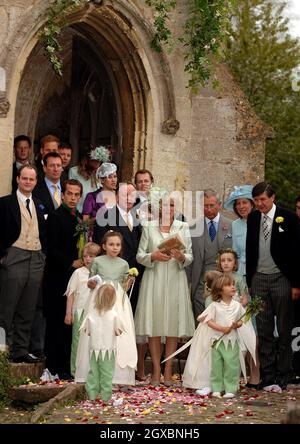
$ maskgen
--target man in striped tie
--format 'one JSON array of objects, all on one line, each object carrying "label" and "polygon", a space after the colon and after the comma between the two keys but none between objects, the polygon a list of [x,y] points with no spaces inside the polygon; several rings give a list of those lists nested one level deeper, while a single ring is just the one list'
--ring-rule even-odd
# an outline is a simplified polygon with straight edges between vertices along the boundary
[{"label": "man in striped tie", "polygon": [[[259,341],[259,354],[262,380],[261,387],[267,391],[280,392],[286,388],[290,376],[292,359],[291,334],[293,323],[293,306],[292,301],[298,299],[300,295],[299,257],[300,245],[300,222],[295,214],[275,205],[275,192],[271,184],[266,182],[261,182],[254,187],[252,193],[257,210],[250,214],[247,221],[246,264],[247,283],[251,291],[252,296],[260,296],[264,302],[264,311],[257,315],[257,325]],[[278,353],[276,349],[276,342],[273,334],[274,330],[274,321],[275,315],[277,320],[278,340]]]}]

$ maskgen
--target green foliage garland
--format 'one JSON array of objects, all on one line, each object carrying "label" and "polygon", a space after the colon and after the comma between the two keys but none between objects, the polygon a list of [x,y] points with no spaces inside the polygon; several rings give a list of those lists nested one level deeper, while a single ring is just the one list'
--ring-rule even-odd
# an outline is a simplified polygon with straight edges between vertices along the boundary
[{"label": "green foliage garland", "polygon": [[[185,71],[190,74],[189,86],[193,91],[197,91],[198,87],[206,84],[211,75],[211,64],[210,55],[219,55],[222,42],[225,34],[228,21],[228,8],[237,0],[187,0],[189,10],[188,17],[177,41],[180,44],[185,48],[186,52],[185,56],[186,60]],[[63,49],[58,40],[62,27],[66,25],[66,16],[70,13],[72,9],[77,8],[83,4],[88,2],[88,0],[55,0],[48,9],[48,17],[47,22],[40,35],[40,40],[44,48],[44,53],[51,63],[56,74],[62,77],[62,59],[56,54]],[[170,19],[169,14],[177,7],[177,0],[145,0],[147,5],[153,8],[154,12],[154,20],[155,34],[150,45],[156,51],[161,52],[163,46],[170,50],[175,39],[167,24]]]},{"label": "green foliage garland", "polygon": [[[190,77],[188,85],[192,91],[197,92],[199,86],[204,86],[211,77],[211,55],[219,56],[222,43],[224,39],[229,21],[229,10],[236,0],[188,0],[189,14],[181,34],[178,39],[186,51],[185,57],[186,61],[185,72],[189,73]],[[176,8],[176,0],[146,0],[146,3],[155,10],[155,15],[154,24],[156,32],[152,41],[152,47],[158,51],[161,51],[161,45],[171,46],[172,33],[167,26],[167,21],[170,20],[169,13]]]},{"label": "green foliage garland", "polygon": [[63,49],[58,40],[58,37],[61,33],[62,28],[67,24],[66,18],[69,13],[81,5],[81,4],[87,0],[56,0],[49,6],[47,15],[48,15],[47,21],[41,32],[39,37],[44,49],[44,54],[51,63],[54,70],[57,75],[62,76],[62,68],[63,66],[62,59],[56,54]]}]

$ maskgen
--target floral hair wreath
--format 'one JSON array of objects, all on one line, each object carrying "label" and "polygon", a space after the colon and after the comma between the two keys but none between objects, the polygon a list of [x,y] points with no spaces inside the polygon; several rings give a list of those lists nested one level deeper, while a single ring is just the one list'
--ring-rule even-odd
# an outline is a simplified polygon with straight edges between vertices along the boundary
[{"label": "floral hair wreath", "polygon": [[110,158],[110,153],[108,149],[106,147],[102,146],[97,146],[99,147],[95,147],[92,151],[91,149],[89,156],[91,160],[97,160],[101,162],[108,162]]}]

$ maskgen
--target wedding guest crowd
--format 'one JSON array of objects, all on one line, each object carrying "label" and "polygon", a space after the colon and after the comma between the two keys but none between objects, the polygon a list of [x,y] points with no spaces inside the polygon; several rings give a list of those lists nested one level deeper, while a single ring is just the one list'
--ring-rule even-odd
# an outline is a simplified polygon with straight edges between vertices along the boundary
[{"label": "wedding guest crowd", "polygon": [[[298,259],[300,247],[300,197],[295,198],[296,214],[275,204],[275,191],[269,182],[234,187],[223,206],[233,217],[222,215],[222,201],[214,189],[204,189],[203,220],[197,222],[202,229],[195,233],[180,212],[176,212],[176,198],[164,190],[154,186],[154,178],[150,170],[142,169],[136,172],[134,182],[118,183],[118,168],[110,159],[110,150],[101,146],[86,151],[77,165],[70,167],[73,153],[70,143],[61,143],[55,135],[46,135],[41,140],[35,167],[31,165],[32,151],[31,139],[24,134],[14,138],[15,162],[13,166],[12,185],[13,194],[0,198],[0,326],[5,330],[10,359],[14,362],[35,363],[46,358],[46,365],[52,374],[58,374],[60,378],[71,379],[77,367],[83,371],[89,397],[93,400],[100,393],[107,402],[111,396],[111,385],[115,382],[127,384],[145,380],[145,358],[148,343],[152,364],[151,385],[160,385],[162,372],[165,386],[174,385],[172,359],[181,349],[177,350],[179,341],[186,341],[191,337],[191,354],[207,329],[205,322],[215,332],[223,332],[235,338],[242,324],[236,320],[251,297],[259,296],[263,301],[265,309],[256,315],[258,342],[253,331],[248,330],[250,377],[247,387],[282,393],[287,387],[293,373],[299,373],[299,354],[292,350],[292,330],[299,322],[300,285]],[[202,396],[211,392],[210,381],[214,392],[222,397],[222,378],[216,378],[217,362],[203,369],[197,361],[200,350],[188,359],[195,364],[195,371],[188,365],[183,379]],[[82,269],[87,288],[76,319],[76,335],[72,350],[72,373],[70,365],[73,314],[67,289],[77,272]],[[237,391],[241,365],[244,372],[244,362],[236,347],[234,358],[236,369],[233,383],[227,382],[225,398],[234,397]],[[98,335],[94,323],[105,321],[110,334],[109,345],[112,355],[105,357],[103,338]],[[101,250],[101,259],[83,257],[84,247],[92,239],[97,252]],[[95,266],[104,262],[123,265],[116,282],[113,277],[115,268]],[[227,318],[227,306],[236,311],[231,324]],[[203,370],[208,386],[201,386],[199,376]],[[81,330],[83,324],[93,333],[90,339]],[[102,293],[101,282],[112,287]],[[93,285],[88,278],[90,268],[95,280]],[[100,359],[95,351],[98,345],[102,351]],[[167,359],[163,369],[161,363],[163,354]],[[109,377],[104,378],[105,368],[109,368]],[[114,305],[108,301],[109,295],[113,295]],[[133,268],[137,277],[128,276]],[[89,362],[88,349],[94,354]],[[222,316],[216,312],[222,304]],[[216,360],[223,349],[213,355]],[[118,376],[127,373],[125,380]],[[277,328],[278,339],[273,336]],[[206,312],[211,318],[205,320]],[[137,342],[135,346],[134,328]]]}]

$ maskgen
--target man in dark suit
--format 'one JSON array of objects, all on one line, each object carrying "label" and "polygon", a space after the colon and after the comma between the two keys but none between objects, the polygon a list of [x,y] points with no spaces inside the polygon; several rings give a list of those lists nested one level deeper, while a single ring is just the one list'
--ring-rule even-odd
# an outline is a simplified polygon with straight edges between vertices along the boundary
[{"label": "man in dark suit", "polygon": [[66,310],[66,297],[64,297],[68,282],[74,270],[82,266],[82,260],[78,258],[78,251],[77,247],[78,235],[76,232],[76,227],[80,220],[80,214],[76,211],[76,207],[82,195],[82,186],[80,182],[76,180],[66,180],[62,186],[62,205],[48,216],[47,223],[47,235],[49,248],[47,254],[43,291],[44,297],[44,312],[46,319],[45,353],[47,358],[46,364],[52,374],[58,373],[61,379],[70,379],[71,326],[65,324],[64,321]]},{"label": "man in dark suit", "polygon": [[40,139],[40,150],[36,157],[35,161],[38,172],[38,181],[42,180],[44,176],[44,168],[43,170],[44,162],[44,157],[50,152],[59,152],[60,140],[56,136],[49,134],[51,135],[46,135]]},{"label": "man in dark suit", "polygon": [[39,199],[44,204],[45,208],[44,213],[48,215],[60,206],[61,202],[61,184],[60,180],[63,170],[62,163],[62,159],[59,153],[55,152],[49,152],[44,156],[43,161],[43,165],[44,177],[38,180],[37,186],[34,188],[33,195]]},{"label": "man in dark suit", "polygon": [[16,362],[34,363],[39,359],[28,353],[31,327],[33,320],[40,286],[42,280],[45,260],[46,234],[45,221],[41,202],[31,195],[37,181],[37,172],[34,166],[24,165],[18,171],[17,181],[18,189],[16,193],[0,198],[0,250],[1,268],[0,277],[1,281],[0,302],[0,326],[5,330],[12,360]]},{"label": "man in dark suit", "polygon": [[12,186],[12,192],[16,191],[18,187],[16,177],[17,179],[17,173],[20,167],[30,163],[31,147],[31,140],[28,136],[24,135],[20,135],[14,138],[14,146],[15,162],[13,163]]},{"label": "man in dark suit", "polygon": [[[264,389],[279,391],[286,389],[291,370],[292,355],[291,340],[291,332],[293,324],[293,308],[292,301],[298,299],[300,295],[299,255],[300,247],[300,226],[298,218],[294,213],[274,205],[275,193],[270,183],[261,182],[254,187],[252,193],[257,210],[249,214],[247,224],[246,255],[246,267],[247,283],[251,291],[252,296],[260,296],[264,303],[264,310],[256,316],[259,341],[259,353],[262,381],[261,385]],[[279,349],[276,357],[276,345],[274,335],[274,315],[277,320],[277,328],[279,336],[278,341]]]},{"label": "man in dark suit", "polygon": [[[99,212],[96,218],[97,223],[95,225],[93,238],[94,242],[101,244],[104,235],[107,231],[112,230],[120,232],[123,237],[123,259],[127,261],[130,267],[137,267],[141,272],[141,266],[137,263],[136,258],[141,232],[141,228],[138,220],[135,214],[132,210],[136,200],[136,189],[132,183],[120,183],[117,193],[117,205],[103,213]],[[131,301],[133,312],[135,311],[138,297],[138,289],[140,278],[139,276],[133,290]]]}]

